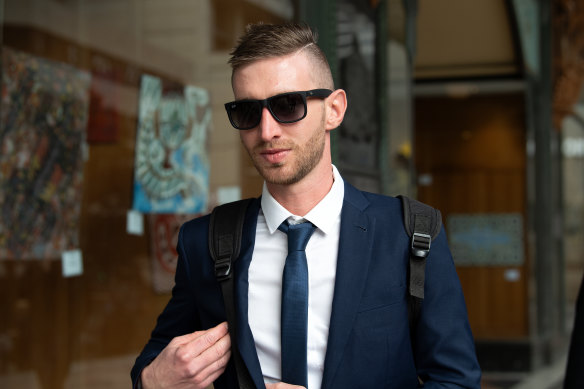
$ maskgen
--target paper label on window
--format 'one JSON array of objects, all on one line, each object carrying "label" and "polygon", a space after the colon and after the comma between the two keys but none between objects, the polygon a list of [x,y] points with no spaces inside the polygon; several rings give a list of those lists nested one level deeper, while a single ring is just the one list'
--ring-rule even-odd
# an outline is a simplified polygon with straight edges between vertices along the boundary
[{"label": "paper label on window", "polygon": [[127,233],[129,234],[141,236],[144,234],[144,221],[143,214],[138,211],[134,210],[129,210],[127,214]]},{"label": "paper label on window", "polygon": [[70,250],[62,253],[62,273],[64,277],[69,277],[78,276],[83,274],[83,267],[82,254],[80,250]]}]

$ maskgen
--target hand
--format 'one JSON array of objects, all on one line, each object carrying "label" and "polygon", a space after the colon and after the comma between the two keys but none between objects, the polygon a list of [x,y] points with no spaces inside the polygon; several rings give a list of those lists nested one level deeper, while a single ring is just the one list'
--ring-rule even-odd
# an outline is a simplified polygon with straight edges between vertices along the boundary
[{"label": "hand", "polygon": [[141,372],[142,385],[144,389],[175,388],[203,389],[210,385],[213,381],[223,373],[231,354],[231,346],[227,323],[224,322],[215,327],[204,331],[199,331],[174,338],[152,362]]},{"label": "hand", "polygon": [[266,389],[307,389],[302,386],[298,386],[280,382],[278,383],[266,383]]}]

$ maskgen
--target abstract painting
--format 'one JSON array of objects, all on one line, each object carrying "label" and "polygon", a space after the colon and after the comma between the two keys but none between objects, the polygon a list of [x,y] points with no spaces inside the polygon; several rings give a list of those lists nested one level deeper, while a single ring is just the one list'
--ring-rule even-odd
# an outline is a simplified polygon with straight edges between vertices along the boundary
[{"label": "abstract painting", "polygon": [[89,100],[90,74],[65,64],[51,61],[4,48],[2,52],[3,67],[0,124],[0,259],[30,259],[59,258],[63,251],[78,248],[78,232],[83,174],[83,149],[85,142]]}]

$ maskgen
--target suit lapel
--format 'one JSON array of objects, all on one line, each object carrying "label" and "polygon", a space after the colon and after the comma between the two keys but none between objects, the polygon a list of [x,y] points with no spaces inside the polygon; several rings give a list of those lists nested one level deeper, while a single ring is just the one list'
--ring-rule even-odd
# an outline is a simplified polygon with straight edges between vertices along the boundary
[{"label": "suit lapel", "polygon": [[244,227],[241,246],[241,254],[235,265],[235,294],[237,329],[237,342],[241,356],[257,388],[264,387],[263,377],[252,334],[248,320],[248,270],[251,262],[255,241],[256,227],[260,204],[260,200],[256,199],[250,205],[247,211]]},{"label": "suit lapel", "polygon": [[339,365],[346,345],[350,335],[367,278],[368,269],[371,257],[372,241],[374,234],[375,220],[368,217],[363,211],[369,203],[362,194],[352,186],[345,184],[345,198],[341,215],[341,225],[336,277],[328,342],[325,360],[322,385],[323,389],[329,388]]},{"label": "suit lapel", "polygon": [[[342,354],[350,335],[364,288],[370,262],[375,221],[362,211],[369,205],[367,200],[357,189],[345,183],[345,197],[342,210],[338,260],[329,334],[322,385],[323,389],[329,388],[342,358]],[[255,235],[260,203],[259,199],[250,204],[246,216],[242,239],[241,254],[235,265],[235,294],[237,325],[237,341],[241,356],[255,384],[259,389],[265,386],[251,330],[248,323],[248,270],[251,262],[255,241]]]}]

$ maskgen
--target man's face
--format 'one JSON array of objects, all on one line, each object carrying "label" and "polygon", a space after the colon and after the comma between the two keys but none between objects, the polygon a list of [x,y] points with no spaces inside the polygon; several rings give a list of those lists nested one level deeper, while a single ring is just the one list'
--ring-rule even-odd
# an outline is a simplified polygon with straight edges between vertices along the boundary
[{"label": "man's face", "polygon": [[[305,118],[295,123],[284,124],[276,121],[267,108],[263,108],[260,124],[255,128],[240,131],[241,140],[258,171],[268,184],[290,185],[299,182],[318,166],[324,166],[323,154],[329,141],[328,133],[325,129],[325,109],[322,99],[311,98],[307,100],[307,114]],[[280,93],[309,90],[319,88],[311,76],[311,65],[304,54],[300,53],[286,56],[261,60],[242,67],[235,72],[233,79],[233,87],[235,99],[264,99]]]}]

